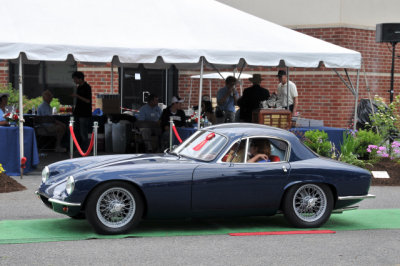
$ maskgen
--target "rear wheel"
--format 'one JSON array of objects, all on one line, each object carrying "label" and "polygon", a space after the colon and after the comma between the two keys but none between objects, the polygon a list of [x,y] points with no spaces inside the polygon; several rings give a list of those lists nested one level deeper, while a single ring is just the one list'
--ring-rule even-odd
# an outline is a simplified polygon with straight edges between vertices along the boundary
[{"label": "rear wheel", "polygon": [[86,217],[97,233],[104,234],[120,234],[128,232],[140,222],[143,214],[143,200],[140,193],[133,185],[126,183],[117,181],[103,184],[96,188],[90,196],[87,203],[86,210]]},{"label": "rear wheel", "polygon": [[290,188],[285,195],[283,206],[284,216],[290,223],[296,227],[306,228],[319,227],[325,223],[329,218],[333,208],[333,196],[329,187],[323,184],[300,184],[302,185],[297,185]]}]

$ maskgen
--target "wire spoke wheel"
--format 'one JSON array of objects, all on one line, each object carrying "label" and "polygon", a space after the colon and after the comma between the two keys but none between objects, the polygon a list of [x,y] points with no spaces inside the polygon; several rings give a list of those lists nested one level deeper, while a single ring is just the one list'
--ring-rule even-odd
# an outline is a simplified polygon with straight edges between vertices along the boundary
[{"label": "wire spoke wheel", "polygon": [[307,184],[298,188],[294,195],[293,200],[293,208],[295,213],[297,217],[306,222],[314,222],[318,220],[325,214],[327,207],[327,197],[323,189],[316,185],[312,184]]},{"label": "wire spoke wheel", "polygon": [[135,199],[131,192],[126,189],[119,187],[115,187],[107,190],[103,192],[100,196],[97,201],[96,208],[96,212],[97,216],[101,223],[108,227],[113,228],[120,228],[128,224],[133,218],[135,214],[136,210],[136,204]]},{"label": "wire spoke wheel", "polygon": [[285,217],[290,223],[296,227],[305,228],[314,228],[323,225],[329,218],[333,209],[334,201],[332,190],[326,184],[312,183],[305,184],[300,184],[290,187],[286,192],[282,203],[282,207]]}]

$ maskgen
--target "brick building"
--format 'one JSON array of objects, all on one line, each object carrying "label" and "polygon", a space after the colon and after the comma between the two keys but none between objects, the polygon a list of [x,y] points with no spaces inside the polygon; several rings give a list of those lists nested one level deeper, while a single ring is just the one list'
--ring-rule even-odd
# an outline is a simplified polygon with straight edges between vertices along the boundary
[{"label": "brick building", "polygon": [[[252,14],[317,38],[354,50],[359,51],[362,55],[371,95],[377,94],[389,101],[391,57],[391,46],[386,43],[375,43],[375,24],[385,22],[396,22],[396,11],[400,6],[399,2],[392,0],[377,1],[373,0],[363,1],[336,0],[322,1],[306,1],[284,0],[279,2],[255,0],[250,2],[238,0],[221,0],[219,1]],[[95,107],[97,94],[122,93],[124,106],[130,108],[138,108],[142,103],[144,91],[158,94],[166,105],[173,94],[185,98],[187,106],[189,97],[192,105],[197,105],[199,81],[189,76],[199,74],[199,71],[178,70],[173,67],[162,70],[146,69],[140,66],[133,68],[120,68],[106,64],[85,64],[68,61],[59,63],[43,62],[24,66],[25,80],[24,78],[25,90],[29,97],[38,97],[43,89],[49,88],[53,90],[56,97],[62,98],[62,104],[71,104],[67,94],[73,89],[71,72],[77,70],[84,72],[87,80],[93,89],[93,108]],[[315,69],[290,68],[290,79],[296,83],[299,93],[299,111],[302,117],[323,120],[326,126],[347,127],[352,121],[354,109],[354,97],[333,71],[322,66]],[[276,91],[277,84],[276,73],[278,68],[251,68],[245,67],[244,73],[261,73],[264,79],[262,85],[272,92]],[[0,61],[0,85],[5,85],[10,82],[16,85],[18,69],[13,61]],[[215,97],[218,89],[223,86],[223,80],[204,81],[203,93],[208,95],[210,83],[212,96]],[[363,71],[361,71],[360,82],[360,98],[367,98],[368,94]],[[395,95],[399,94],[400,87],[399,60],[396,59],[397,66],[394,85]],[[355,71],[350,69],[350,76],[355,84]],[[237,38],[246,38],[246,33],[240,33]],[[251,85],[248,81],[244,80],[243,88]],[[215,72],[209,66],[204,73]],[[190,87],[194,88],[190,94]]]}]

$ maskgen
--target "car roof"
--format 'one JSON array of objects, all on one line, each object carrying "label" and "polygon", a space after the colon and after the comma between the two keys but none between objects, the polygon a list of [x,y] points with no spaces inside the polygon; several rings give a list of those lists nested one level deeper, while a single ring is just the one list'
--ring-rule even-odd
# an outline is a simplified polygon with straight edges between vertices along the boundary
[{"label": "car roof", "polygon": [[286,130],[274,127],[264,125],[260,124],[250,123],[227,123],[223,124],[220,124],[206,128],[222,134],[232,136],[236,135],[245,137],[254,136],[266,135],[284,138],[289,140],[295,137],[292,133]]}]

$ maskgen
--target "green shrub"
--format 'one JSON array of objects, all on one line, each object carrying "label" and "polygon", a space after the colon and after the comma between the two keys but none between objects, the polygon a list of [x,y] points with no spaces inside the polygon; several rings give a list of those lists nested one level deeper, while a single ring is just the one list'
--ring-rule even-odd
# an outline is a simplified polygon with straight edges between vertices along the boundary
[{"label": "green shrub", "polygon": [[343,142],[340,147],[340,154],[337,160],[357,166],[362,167],[364,167],[371,164],[368,161],[360,160],[358,154],[354,152],[357,150],[358,141],[354,132],[349,131],[345,131],[343,134]]},{"label": "green shrub", "polygon": [[369,145],[379,145],[381,144],[383,140],[382,136],[376,133],[371,130],[358,130],[360,131],[356,132],[356,137],[355,152],[358,156],[360,158],[365,159],[369,159],[369,154],[367,151]]},{"label": "green shrub", "polygon": [[388,105],[386,105],[382,97],[380,97],[377,95],[373,98],[378,105],[378,110],[374,114],[370,114],[371,125],[367,124],[369,126],[375,131],[376,131],[386,140],[400,133],[400,94],[395,97],[393,102]]},{"label": "green shrub", "polygon": [[318,154],[325,157],[331,157],[332,155],[332,145],[328,139],[328,136],[326,132],[317,130],[313,130],[305,132],[304,136],[305,136],[304,144]]}]

